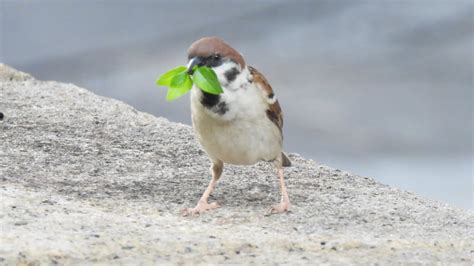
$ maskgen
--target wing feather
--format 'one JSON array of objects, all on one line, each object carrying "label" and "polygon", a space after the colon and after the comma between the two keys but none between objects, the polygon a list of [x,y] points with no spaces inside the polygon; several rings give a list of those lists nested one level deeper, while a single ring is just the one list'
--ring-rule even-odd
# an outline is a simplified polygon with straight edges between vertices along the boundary
[{"label": "wing feather", "polygon": [[283,123],[283,116],[281,108],[278,101],[275,96],[275,95],[271,86],[265,77],[258,70],[253,67],[249,66],[249,70],[252,76],[253,82],[258,85],[257,87],[261,89],[266,97],[267,97],[267,101],[269,105],[266,111],[267,116],[278,128],[282,133]]}]

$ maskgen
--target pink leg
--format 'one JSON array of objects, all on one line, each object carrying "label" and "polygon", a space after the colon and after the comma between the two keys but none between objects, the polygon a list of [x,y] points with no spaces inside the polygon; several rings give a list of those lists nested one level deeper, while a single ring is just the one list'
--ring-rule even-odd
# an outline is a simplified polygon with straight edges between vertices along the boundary
[{"label": "pink leg", "polygon": [[271,207],[270,212],[270,214],[282,213],[288,211],[290,204],[288,193],[286,188],[284,179],[283,168],[280,166],[278,166],[278,173],[280,186],[281,198],[281,202]]},{"label": "pink leg", "polygon": [[212,178],[207,188],[194,208],[188,208],[183,211],[183,216],[197,216],[207,211],[213,209],[221,207],[217,202],[208,203],[208,198],[214,189],[222,173],[223,169],[223,163],[220,161],[217,162],[213,162],[211,168],[212,174]]}]

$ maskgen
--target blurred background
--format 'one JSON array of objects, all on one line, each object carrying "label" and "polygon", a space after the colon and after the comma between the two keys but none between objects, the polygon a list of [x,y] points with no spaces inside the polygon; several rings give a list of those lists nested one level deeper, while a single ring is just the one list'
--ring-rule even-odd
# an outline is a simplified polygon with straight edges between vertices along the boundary
[{"label": "blurred background", "polygon": [[374,178],[382,182],[463,208],[473,209],[473,79],[474,5],[472,1],[455,0],[329,1],[120,1],[51,1],[0,0],[0,61],[42,79],[73,83],[102,95],[122,100],[140,110],[178,122],[190,124],[189,98],[185,97],[173,103],[165,102],[166,89],[155,87],[155,80],[160,74],[173,67],[186,64],[186,52],[189,45],[201,36],[216,35],[222,37],[244,55],[248,63],[263,72],[272,84],[283,108],[285,117],[285,150],[298,153],[319,163]]}]

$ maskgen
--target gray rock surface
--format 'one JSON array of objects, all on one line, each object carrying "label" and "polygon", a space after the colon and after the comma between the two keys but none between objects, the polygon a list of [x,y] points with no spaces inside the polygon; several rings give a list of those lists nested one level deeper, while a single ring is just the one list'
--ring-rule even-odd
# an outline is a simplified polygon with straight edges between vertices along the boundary
[{"label": "gray rock surface", "polygon": [[270,264],[279,263],[298,264],[329,263],[335,264],[400,263],[472,263],[474,216],[472,212],[456,208],[378,183],[374,179],[355,175],[315,163],[296,154],[289,154],[294,166],[286,169],[287,183],[293,205],[290,214],[264,216],[268,207],[279,200],[277,178],[270,164],[263,163],[250,167],[227,166],[212,199],[222,203],[222,208],[195,218],[180,217],[180,208],[193,206],[209,181],[208,160],[195,140],[190,127],[140,112],[121,102],[99,96],[71,84],[35,80],[30,76],[0,64],[0,112],[5,113],[0,125],[0,264],[13,265],[21,263],[109,264],[162,263],[241,263]]}]

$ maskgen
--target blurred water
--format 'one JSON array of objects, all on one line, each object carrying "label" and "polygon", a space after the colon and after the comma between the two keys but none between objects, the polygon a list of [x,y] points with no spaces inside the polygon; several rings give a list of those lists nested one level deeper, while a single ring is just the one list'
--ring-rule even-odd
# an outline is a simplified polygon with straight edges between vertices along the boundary
[{"label": "blurred water", "polygon": [[165,89],[154,87],[154,78],[169,68],[186,63],[186,48],[197,38],[208,35],[220,35],[243,53],[248,63],[262,71],[271,82],[284,110],[286,151],[300,153],[318,162],[376,178],[380,181],[465,208],[473,208],[472,167],[473,163],[472,124],[473,52],[473,4],[469,1],[292,1],[228,1],[224,3],[213,1],[0,1],[0,60],[40,78],[70,82],[90,89],[99,94],[123,100],[140,110],[189,124],[189,99],[184,99],[171,103],[164,101]]}]

